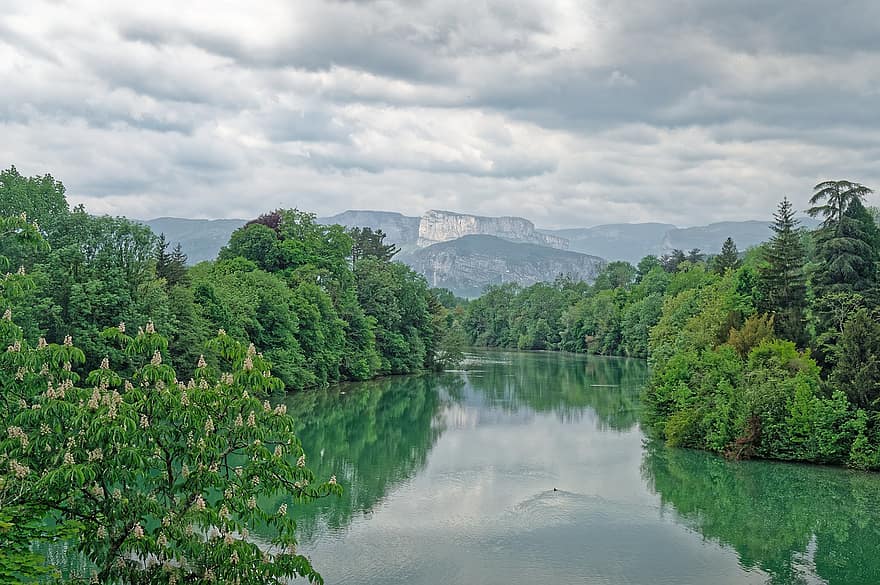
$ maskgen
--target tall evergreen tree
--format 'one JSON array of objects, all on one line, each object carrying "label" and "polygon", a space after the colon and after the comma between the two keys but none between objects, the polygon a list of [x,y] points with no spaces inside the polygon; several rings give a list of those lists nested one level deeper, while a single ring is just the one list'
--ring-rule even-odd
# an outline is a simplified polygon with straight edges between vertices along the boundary
[{"label": "tall evergreen tree", "polygon": [[819,183],[811,200],[813,206],[807,211],[814,217],[821,215],[826,218],[816,234],[817,252],[822,264],[813,282],[818,296],[833,292],[853,292],[870,290],[876,283],[876,271],[877,247],[880,243],[880,234],[871,215],[861,202],[872,190],[862,185],[845,181]]},{"label": "tall evergreen tree", "polygon": [[157,277],[165,279],[167,288],[187,283],[187,270],[186,268],[187,256],[183,251],[180,243],[177,243],[171,252],[168,251],[170,244],[167,240],[165,234],[161,233],[157,240],[154,256],[156,265],[155,268]]},{"label": "tall evergreen tree", "polygon": [[804,270],[805,260],[805,252],[801,237],[801,231],[791,202],[785,197],[774,215],[774,224],[770,227],[775,234],[763,248],[762,255],[765,265],[761,267],[760,278],[765,297],[763,310],[775,313],[775,325],[778,335],[802,345],[805,341],[806,276]]},{"label": "tall evergreen tree", "polygon": [[720,254],[715,257],[713,262],[715,271],[723,275],[729,270],[736,270],[740,264],[739,253],[736,245],[733,239],[728,237],[723,244]]}]

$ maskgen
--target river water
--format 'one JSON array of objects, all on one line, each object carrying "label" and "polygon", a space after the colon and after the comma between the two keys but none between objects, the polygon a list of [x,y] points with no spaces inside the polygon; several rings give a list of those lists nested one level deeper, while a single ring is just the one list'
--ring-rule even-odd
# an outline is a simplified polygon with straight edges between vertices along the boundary
[{"label": "river water", "polygon": [[414,585],[485,584],[717,585],[750,584],[880,584],[880,477],[846,470],[768,462],[730,462],[706,453],[668,448],[647,438],[640,427],[639,396],[648,374],[642,361],[545,353],[484,352],[471,356],[463,372],[386,379],[294,394],[285,398],[314,471],[320,476],[337,475],[346,495],[298,507],[300,551],[310,557],[329,585],[355,584]]}]

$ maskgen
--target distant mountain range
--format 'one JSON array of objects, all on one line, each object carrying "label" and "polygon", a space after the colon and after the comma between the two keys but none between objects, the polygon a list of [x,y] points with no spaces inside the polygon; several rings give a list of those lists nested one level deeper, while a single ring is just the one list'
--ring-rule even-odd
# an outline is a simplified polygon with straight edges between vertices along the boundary
[{"label": "distant mountain range", "polygon": [[[317,220],[322,223],[384,230],[388,241],[397,244],[402,251],[398,258],[426,276],[431,285],[450,289],[463,296],[476,297],[486,285],[503,282],[516,282],[527,285],[540,280],[551,280],[562,272],[591,282],[604,261],[625,260],[635,264],[646,255],[661,255],[676,249],[687,251],[696,248],[707,254],[718,253],[726,237],[732,237],[741,251],[759,244],[770,237],[769,221],[724,222],[686,228],[660,223],[613,224],[584,228],[560,229],[538,229],[527,219],[515,217],[487,217],[436,210],[427,211],[422,217],[406,216],[396,212],[351,210]],[[213,259],[227,242],[232,232],[246,223],[243,219],[205,220],[174,218],[158,218],[142,222],[158,233],[164,233],[169,241],[181,244],[191,263]],[[807,227],[815,227],[819,223],[807,217],[801,221]]]}]

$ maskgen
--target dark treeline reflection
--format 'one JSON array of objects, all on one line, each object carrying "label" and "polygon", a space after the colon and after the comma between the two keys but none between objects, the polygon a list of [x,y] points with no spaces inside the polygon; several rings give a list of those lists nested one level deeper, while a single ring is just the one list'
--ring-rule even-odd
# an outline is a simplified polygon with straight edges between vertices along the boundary
[{"label": "dark treeline reflection", "polygon": [[654,442],[648,442],[643,460],[642,473],[650,488],[687,523],[703,535],[735,549],[743,566],[760,568],[772,576],[770,583],[781,585],[812,583],[819,577],[830,585],[877,585],[880,574],[880,483],[871,475],[837,469],[771,462],[732,462],[701,452],[669,448]]},{"label": "dark treeline reflection", "polygon": [[630,430],[639,420],[639,397],[647,376],[647,367],[642,360],[615,358],[585,358],[581,356],[549,352],[531,353],[493,352],[483,354],[470,365],[471,370],[467,377],[473,391],[494,407],[514,412],[527,408],[539,413],[554,412],[564,420],[577,420],[589,410],[595,411],[601,429]]},{"label": "dark treeline reflection", "polygon": [[345,496],[317,502],[302,508],[298,522],[301,537],[313,535],[319,521],[331,528],[347,527],[354,515],[371,511],[390,489],[411,477],[424,466],[429,452],[442,431],[435,423],[441,404],[441,389],[448,388],[454,390],[461,383],[458,376],[434,375],[394,378],[337,386],[331,389],[310,391],[290,395],[284,400],[297,424],[297,433],[309,456],[308,464],[318,477],[328,477],[335,474],[345,489]]}]

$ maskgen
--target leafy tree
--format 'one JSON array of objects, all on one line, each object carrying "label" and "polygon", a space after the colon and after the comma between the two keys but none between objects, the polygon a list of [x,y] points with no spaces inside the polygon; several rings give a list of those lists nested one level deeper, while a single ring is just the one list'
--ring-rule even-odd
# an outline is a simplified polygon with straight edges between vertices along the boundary
[{"label": "leafy tree", "polygon": [[[287,507],[341,491],[334,477],[320,483],[305,466],[305,456],[284,408],[259,402],[269,391],[280,389],[283,383],[270,375],[268,361],[222,333],[211,343],[222,361],[210,366],[200,360],[190,384],[178,382],[175,371],[164,362],[168,344],[149,324],[132,337],[122,327],[106,330],[105,337],[121,344],[138,366],[130,377],[111,369],[107,359],[82,382],[70,365],[85,362],[85,355],[67,339],[64,344],[29,345],[7,320],[0,334],[13,350],[3,354],[2,395],[16,398],[3,417],[8,436],[0,443],[4,461],[3,481],[13,495],[12,504],[36,519],[46,515],[57,524],[75,530],[77,548],[95,569],[92,578],[68,577],[67,582],[176,583],[196,580],[247,583],[281,583],[297,575],[322,582],[308,560],[294,551],[296,524]],[[266,551],[247,537],[248,531],[263,526],[273,528],[272,548]],[[286,496],[280,507],[265,508],[266,498]]]},{"label": "leafy tree", "polygon": [[745,322],[742,328],[738,328],[731,329],[727,343],[732,347],[744,358],[756,347],[766,340],[774,339],[774,321],[773,317],[765,314],[756,314],[748,318]]},{"label": "leafy tree", "polygon": [[18,216],[23,213],[37,223],[41,230],[48,230],[50,234],[54,232],[56,220],[64,216],[70,210],[65,196],[65,188],[61,182],[56,180],[49,174],[41,176],[25,177],[20,174],[14,165],[0,172],[0,217],[11,217]]},{"label": "leafy tree", "polygon": [[636,283],[640,283],[646,275],[656,268],[663,268],[663,263],[656,256],[650,255],[641,259],[637,265],[637,270]]},{"label": "leafy tree", "polygon": [[355,265],[358,300],[366,315],[374,319],[376,324],[375,332],[376,344],[380,354],[382,364],[380,369],[382,373],[410,373],[426,368],[431,369],[438,334],[433,325],[432,313],[428,302],[434,298],[429,292],[424,278],[402,264],[386,262],[375,258],[364,258]]},{"label": "leafy tree", "polygon": [[793,341],[801,347],[806,343],[804,323],[805,319],[806,299],[805,251],[802,242],[799,226],[791,202],[785,197],[774,216],[774,223],[771,227],[774,234],[768,243],[762,247],[762,259],[764,263],[759,269],[759,278],[764,298],[761,303],[762,310],[771,311],[775,314],[775,327],[781,337]]},{"label": "leafy tree", "polygon": [[721,250],[720,254],[715,257],[713,261],[713,267],[715,271],[722,275],[729,270],[736,270],[741,264],[738,251],[735,243],[732,238],[728,237],[723,244]]},{"label": "leafy tree", "polygon": [[631,285],[635,280],[638,274],[636,269],[629,262],[621,261],[615,261],[607,264],[597,277],[594,286],[596,290],[608,290],[620,288]]}]

